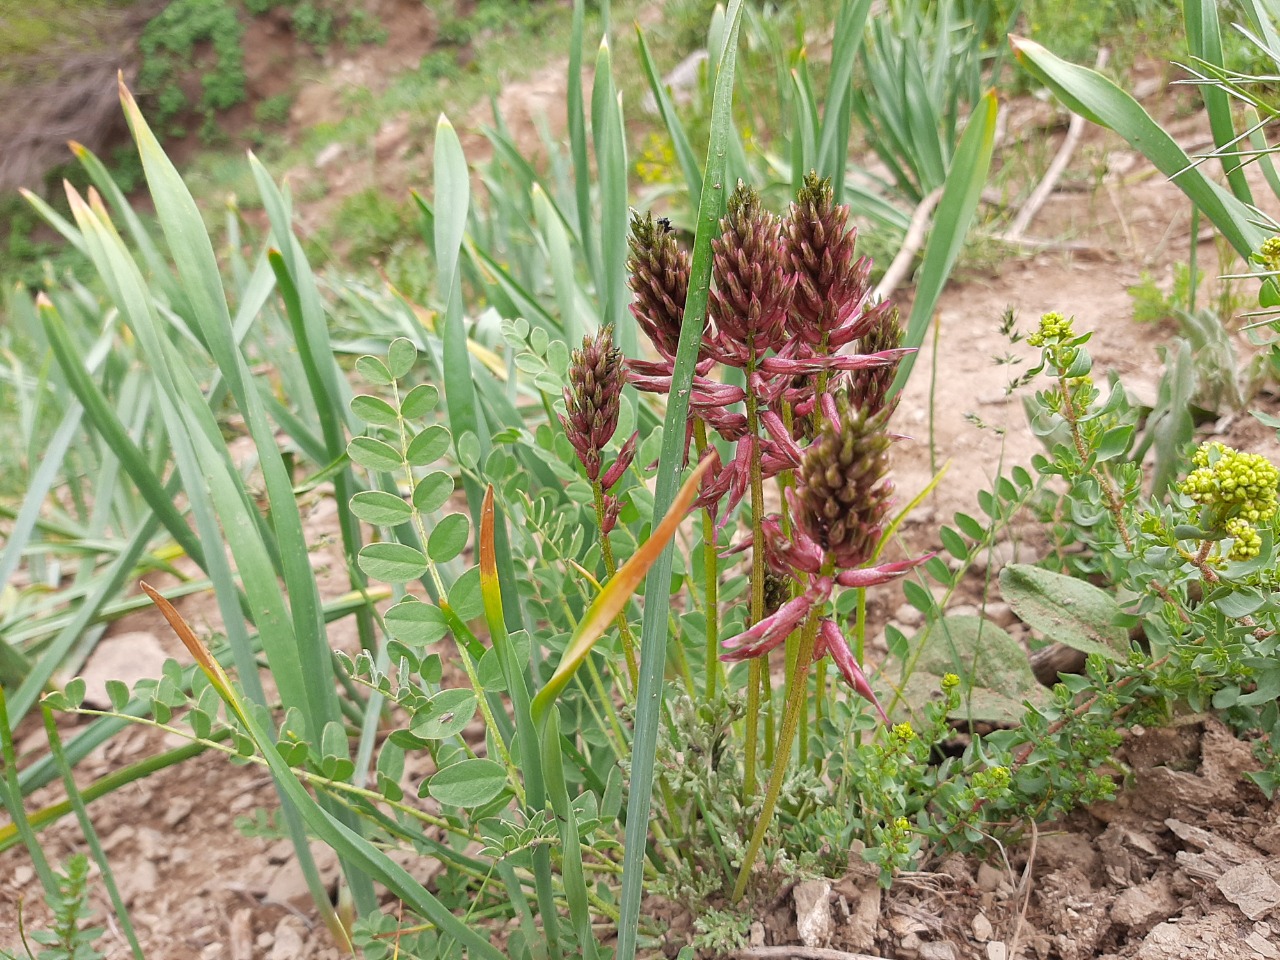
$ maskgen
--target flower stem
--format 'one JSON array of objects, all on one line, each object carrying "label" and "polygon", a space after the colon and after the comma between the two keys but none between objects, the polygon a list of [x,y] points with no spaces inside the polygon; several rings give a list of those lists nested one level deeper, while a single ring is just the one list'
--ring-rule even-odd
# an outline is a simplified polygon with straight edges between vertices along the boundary
[{"label": "flower stem", "polygon": [[787,692],[787,699],[770,778],[765,795],[763,807],[750,840],[731,899],[735,903],[743,897],[755,861],[758,856],[774,814],[777,802],[787,770],[792,747],[807,692],[808,663],[812,660],[819,619],[819,610],[813,609],[802,627],[797,659],[797,667]]},{"label": "flower stem", "polygon": [[[704,512],[702,517],[706,635],[705,691],[708,703],[715,695],[721,670],[719,661],[718,618],[718,560],[716,552],[716,539],[715,518],[709,507]],[[706,426],[702,420],[696,420],[694,427],[695,443],[700,461],[705,454],[708,446]]]},{"label": "flower stem", "polygon": [[[755,369],[754,337],[748,337],[748,351],[746,400],[747,428],[751,444],[750,471],[752,527],[753,535],[750,610],[750,623],[754,625],[763,619],[764,599],[764,581],[763,488],[757,400],[752,390],[751,382]],[[744,787],[744,805],[755,792],[758,757],[759,717],[767,657],[756,657],[749,661],[748,669]]]},{"label": "flower stem", "polygon": [[[604,493],[600,480],[592,480],[592,486],[597,522],[606,574],[610,581],[615,575],[617,570],[608,536],[605,530],[605,516]],[[634,642],[624,611],[619,613],[615,621],[619,629],[630,683],[630,690],[634,691],[638,682],[638,666],[635,655]]]}]

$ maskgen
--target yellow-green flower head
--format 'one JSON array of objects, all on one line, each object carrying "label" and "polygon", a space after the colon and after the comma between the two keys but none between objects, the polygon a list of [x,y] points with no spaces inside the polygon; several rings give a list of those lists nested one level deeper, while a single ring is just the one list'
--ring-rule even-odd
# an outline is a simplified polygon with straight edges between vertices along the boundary
[{"label": "yellow-green flower head", "polygon": [[1255,523],[1270,521],[1277,513],[1277,486],[1280,481],[1280,471],[1264,457],[1258,454],[1240,452],[1215,441],[1201,445],[1193,456],[1195,468],[1181,484],[1181,491],[1197,503],[1229,509],[1229,515]]},{"label": "yellow-green flower head", "polygon": [[1261,244],[1254,259],[1271,271],[1280,270],[1280,235],[1269,237]]},{"label": "yellow-green flower head", "polygon": [[895,725],[892,729],[893,738],[900,743],[907,743],[915,739],[915,734],[911,724],[908,722],[903,722]]},{"label": "yellow-green flower head", "polygon": [[958,675],[954,673],[947,673],[942,678],[941,683],[941,687],[944,692],[948,692],[960,685],[960,679]]},{"label": "yellow-green flower head", "polygon": [[1232,548],[1228,555],[1230,560],[1244,561],[1256,557],[1260,554],[1262,540],[1255,527],[1247,521],[1241,518],[1232,518],[1226,522],[1225,528],[1234,540]]},{"label": "yellow-green flower head", "polygon": [[1074,337],[1073,324],[1073,318],[1065,318],[1061,313],[1051,312],[1041,315],[1039,329],[1028,337],[1028,343],[1033,346],[1041,347],[1051,343],[1064,341]]}]

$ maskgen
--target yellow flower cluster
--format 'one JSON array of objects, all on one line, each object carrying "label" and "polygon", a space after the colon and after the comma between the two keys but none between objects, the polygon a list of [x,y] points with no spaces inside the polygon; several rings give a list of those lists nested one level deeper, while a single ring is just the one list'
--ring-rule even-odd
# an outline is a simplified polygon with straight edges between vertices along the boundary
[{"label": "yellow flower cluster", "polygon": [[1280,234],[1268,239],[1261,244],[1254,259],[1262,265],[1269,271],[1280,271]]},{"label": "yellow flower cluster", "polygon": [[1038,330],[1029,336],[1027,342],[1032,346],[1040,347],[1052,343],[1070,339],[1074,337],[1073,324],[1073,318],[1064,318],[1062,314],[1055,312],[1050,312],[1041,316]]},{"label": "yellow flower cluster", "polygon": [[1215,441],[1201,445],[1193,456],[1195,468],[1180,485],[1180,490],[1198,504],[1215,507],[1226,531],[1235,541],[1229,556],[1232,560],[1244,560],[1257,556],[1262,544],[1255,525],[1269,522],[1276,516],[1278,503],[1277,487],[1280,482],[1280,470],[1260,454],[1242,453]]}]

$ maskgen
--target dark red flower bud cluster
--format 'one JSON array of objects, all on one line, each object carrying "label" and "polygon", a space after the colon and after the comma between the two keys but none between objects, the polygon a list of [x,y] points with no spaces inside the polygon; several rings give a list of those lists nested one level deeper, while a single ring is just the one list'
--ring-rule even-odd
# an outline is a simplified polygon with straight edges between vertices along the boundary
[{"label": "dark red flower bud cluster", "polygon": [[[747,659],[768,653],[828,602],[836,586],[865,587],[897,578],[925,558],[870,567],[887,522],[891,490],[887,479],[886,399],[904,350],[896,308],[874,298],[868,258],[857,256],[848,206],[836,205],[830,183],[811,173],[784,218],[765,210],[757,193],[740,182],[730,198],[719,237],[712,241],[712,290],[690,397],[690,421],[699,420],[735,446],[734,453],[704,484],[699,504],[728,518],[750,487],[754,470],[764,479],[795,470],[796,484],[784,492],[793,522],[786,537],[778,517],[762,518],[755,535],[769,572],[762,619],[723,643],[725,660]],[[689,261],[672,234],[647,217],[632,218],[630,282],[637,299],[631,310],[654,344],[659,360],[628,360],[629,380],[642,391],[669,392],[690,274]],[[835,620],[819,620],[814,655],[831,655],[851,686],[875,700]],[[722,383],[712,374],[716,364],[743,371],[736,383]]]},{"label": "dark red flower bud cluster", "polygon": [[634,458],[637,438],[634,433],[623,445],[614,463],[604,470],[604,453],[618,426],[621,392],[626,383],[626,369],[622,353],[614,346],[611,327],[604,327],[597,334],[584,337],[581,349],[573,351],[569,372],[569,384],[564,391],[566,414],[559,419],[590,481],[599,483],[604,493],[604,533],[608,533],[616,522],[621,503],[607,492],[620,480]]}]

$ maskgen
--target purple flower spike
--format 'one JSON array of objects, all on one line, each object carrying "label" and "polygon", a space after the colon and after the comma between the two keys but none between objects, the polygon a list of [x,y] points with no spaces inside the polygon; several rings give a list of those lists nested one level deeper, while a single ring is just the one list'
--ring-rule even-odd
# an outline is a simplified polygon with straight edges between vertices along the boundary
[{"label": "purple flower spike", "polygon": [[814,659],[816,663],[824,655],[829,653],[846,680],[855,691],[873,705],[885,725],[889,725],[889,720],[868,682],[865,675],[853,655],[844,636],[834,621],[825,617],[820,625]]}]

